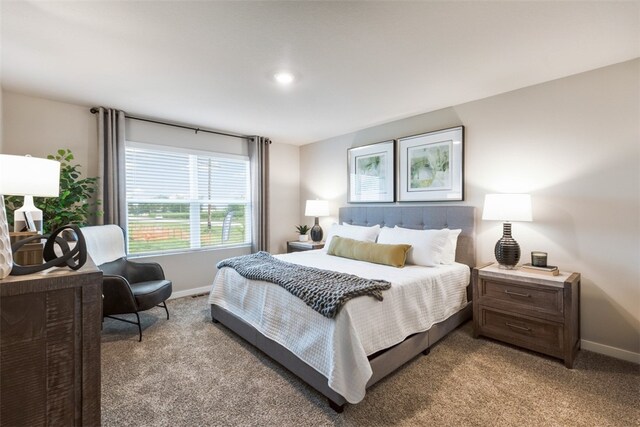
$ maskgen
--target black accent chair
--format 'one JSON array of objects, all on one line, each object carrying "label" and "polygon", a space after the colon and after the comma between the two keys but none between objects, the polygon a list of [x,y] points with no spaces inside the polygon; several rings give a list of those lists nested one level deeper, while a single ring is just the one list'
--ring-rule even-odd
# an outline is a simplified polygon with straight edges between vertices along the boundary
[{"label": "black accent chair", "polygon": [[[172,295],[172,282],[165,279],[162,267],[156,263],[141,263],[129,261],[124,252],[124,233],[122,229],[115,225],[84,227],[82,231],[87,243],[87,250],[99,269],[103,271],[103,317],[106,317],[137,325],[139,330],[139,341],[142,341],[142,331],[139,313],[157,306],[164,308],[168,320],[170,315],[165,301]],[[137,322],[115,316],[122,314],[135,314]]]}]

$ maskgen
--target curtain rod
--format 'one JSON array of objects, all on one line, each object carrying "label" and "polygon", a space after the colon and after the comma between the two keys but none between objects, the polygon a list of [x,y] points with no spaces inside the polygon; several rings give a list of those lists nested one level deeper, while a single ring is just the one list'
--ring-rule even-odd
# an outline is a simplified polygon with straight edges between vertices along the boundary
[{"label": "curtain rod", "polygon": [[[125,118],[146,122],[169,126],[185,129],[192,130],[196,133],[201,132],[214,134],[237,138],[244,139],[250,139],[250,136],[243,135],[233,134],[217,131],[210,130],[194,127],[183,125],[144,118],[130,115],[125,113]],[[90,113],[95,114],[99,112],[98,108],[94,107],[90,109]]]}]

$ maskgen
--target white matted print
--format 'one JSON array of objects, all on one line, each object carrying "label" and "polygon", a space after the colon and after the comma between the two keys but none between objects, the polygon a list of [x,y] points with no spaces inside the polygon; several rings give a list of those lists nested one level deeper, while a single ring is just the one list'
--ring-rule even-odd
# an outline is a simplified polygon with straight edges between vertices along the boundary
[{"label": "white matted print", "polygon": [[395,197],[394,190],[394,179],[395,151],[394,140],[348,149],[348,203],[394,202]]},{"label": "white matted print", "polygon": [[463,148],[464,130],[462,126],[454,128],[398,139],[399,163],[398,195],[400,201],[463,201]]}]

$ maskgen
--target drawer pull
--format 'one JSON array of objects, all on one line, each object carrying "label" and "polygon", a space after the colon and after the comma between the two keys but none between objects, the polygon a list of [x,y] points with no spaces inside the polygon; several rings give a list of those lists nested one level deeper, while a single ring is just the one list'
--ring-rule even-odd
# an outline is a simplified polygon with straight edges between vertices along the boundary
[{"label": "drawer pull", "polygon": [[504,290],[505,294],[510,295],[529,298],[532,296],[530,294],[526,294],[515,292],[510,291],[508,290]]},{"label": "drawer pull", "polygon": [[531,328],[521,326],[517,325],[507,322],[505,324],[506,326],[520,330],[527,331],[527,332],[531,331]]}]

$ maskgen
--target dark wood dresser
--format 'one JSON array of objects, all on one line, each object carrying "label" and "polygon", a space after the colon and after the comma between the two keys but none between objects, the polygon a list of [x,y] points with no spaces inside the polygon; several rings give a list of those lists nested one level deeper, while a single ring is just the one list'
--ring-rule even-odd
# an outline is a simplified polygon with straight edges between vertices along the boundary
[{"label": "dark wood dresser", "polygon": [[474,337],[481,335],[562,359],[567,368],[572,368],[574,359],[580,346],[580,274],[562,272],[557,276],[549,276],[517,270],[506,270],[498,268],[497,263],[473,270],[473,307]]},{"label": "dark wood dresser", "polygon": [[101,384],[100,345],[102,297],[102,273],[89,261],[78,271],[54,268],[45,272],[22,276],[10,276],[0,281],[0,426],[18,426],[75,425],[96,426],[101,424]]}]

